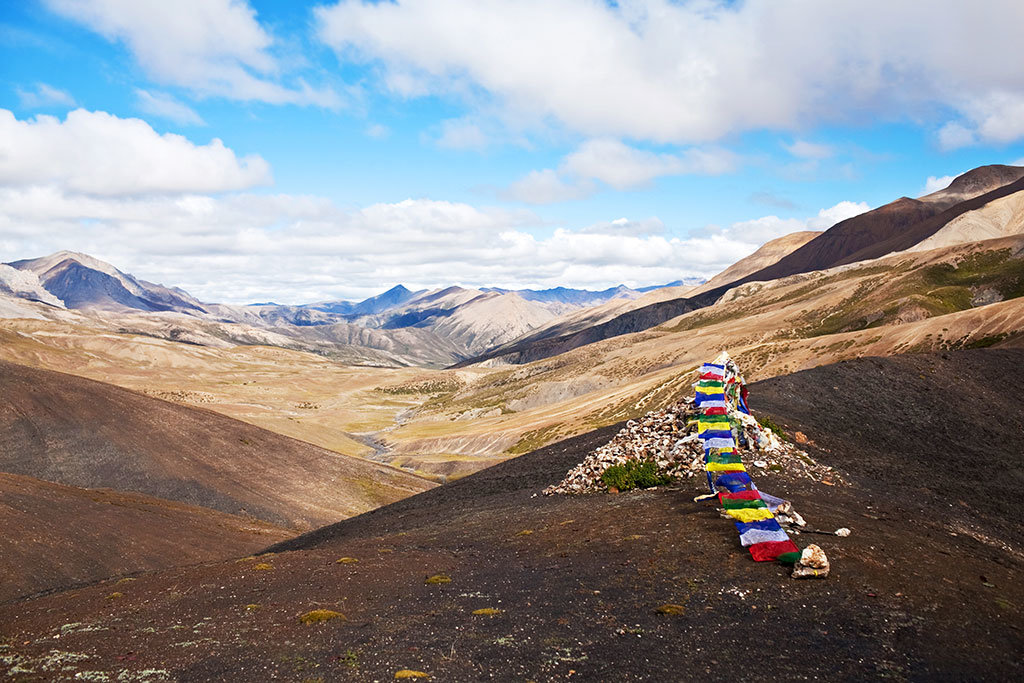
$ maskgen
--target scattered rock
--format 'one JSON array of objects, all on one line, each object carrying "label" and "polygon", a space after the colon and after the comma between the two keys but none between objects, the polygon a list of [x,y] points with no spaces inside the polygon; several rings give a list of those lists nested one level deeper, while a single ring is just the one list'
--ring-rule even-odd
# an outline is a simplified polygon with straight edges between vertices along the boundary
[{"label": "scattered rock", "polygon": [[844,538],[849,536],[851,532],[850,529],[844,527],[838,529],[834,532],[836,536],[842,537]]},{"label": "scattered rock", "polygon": [[800,431],[796,431],[794,434],[794,441],[799,444],[806,444],[810,442],[810,440],[804,433]]},{"label": "scattered rock", "polygon": [[791,576],[796,579],[813,578],[825,578],[829,575],[830,567],[829,562],[823,550],[815,544],[811,544],[802,551],[800,559],[795,565]]},{"label": "scattered rock", "polygon": [[[544,490],[545,494],[575,494],[593,492],[615,492],[602,481],[602,476],[609,467],[632,461],[655,463],[658,474],[676,479],[705,477],[705,469],[703,448],[697,433],[698,411],[691,396],[628,422],[608,443],[594,450],[559,483]],[[845,483],[839,475],[829,467],[816,462],[794,444],[782,441],[774,432],[763,426],[751,415],[735,410],[729,416],[733,424],[732,428],[744,461],[764,470],[763,474],[769,476],[783,472],[817,481],[827,480],[831,483]]]}]

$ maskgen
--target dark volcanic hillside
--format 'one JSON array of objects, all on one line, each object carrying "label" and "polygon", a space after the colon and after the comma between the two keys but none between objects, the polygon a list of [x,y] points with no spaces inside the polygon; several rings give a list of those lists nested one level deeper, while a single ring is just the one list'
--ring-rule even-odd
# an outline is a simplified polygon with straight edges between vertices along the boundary
[{"label": "dark volcanic hillside", "polygon": [[979,167],[956,178],[947,189],[917,200],[904,197],[881,207],[840,222],[775,263],[727,284],[691,297],[661,302],[625,313],[607,322],[566,335],[550,338],[528,336],[514,343],[460,363],[458,367],[497,357],[512,363],[525,363],[553,356],[580,346],[616,336],[645,330],[688,312],[714,304],[726,291],[747,282],[766,281],[879,257],[909,248],[934,234],[953,219],[999,198],[1024,190],[1024,167],[994,165]]},{"label": "dark volcanic hillside", "polygon": [[[38,670],[60,652],[72,663],[64,672],[101,671],[114,680],[150,670],[172,679],[389,680],[403,668],[427,672],[433,680],[731,680],[747,676],[795,679],[1016,680],[1022,675],[1019,653],[1024,647],[1024,588],[1019,581],[1024,555],[982,512],[1017,501],[1019,489],[1001,484],[1021,474],[1020,459],[997,460],[998,473],[979,466],[977,475],[993,482],[989,488],[957,487],[954,499],[939,495],[961,477],[932,453],[947,446],[942,431],[915,430],[903,414],[923,389],[919,375],[927,377],[928,407],[984,401],[993,395],[986,378],[997,373],[1011,389],[1024,379],[1022,351],[983,351],[907,359],[885,365],[883,393],[871,361],[831,366],[751,387],[751,396],[785,424],[803,426],[831,464],[849,468],[849,487],[754,470],[761,488],[790,498],[816,529],[851,528],[850,537],[801,534],[797,544],[819,543],[833,562],[833,574],[824,581],[794,582],[781,564],[755,564],[737,542],[735,531],[709,504],[693,503],[697,481],[645,492],[546,497],[538,493],[614,433],[614,427],[569,439],[404,501],[279,545],[277,554],[250,561],[155,572],[123,587],[111,584],[0,606],[1,647],[9,665]],[[991,441],[1018,442],[1024,409],[1020,401],[1002,403],[985,439],[956,443],[962,462],[985,463]],[[969,433],[977,426],[973,409],[942,411],[949,433]],[[861,438],[884,438],[889,467],[879,479],[873,469],[881,456],[862,457]],[[843,396],[855,397],[839,423],[808,408],[840,406]],[[319,608],[345,615],[308,626],[299,617]],[[656,612],[666,602],[680,606],[673,615]],[[838,423],[835,433],[811,431]],[[427,583],[436,574],[451,582]],[[870,390],[878,400],[861,401]]]},{"label": "dark volcanic hillside", "polygon": [[70,487],[12,474],[0,473],[0,561],[0,603],[33,592],[55,589],[137,572],[226,559],[253,552],[273,541],[287,538],[289,531],[261,521],[138,494]]},{"label": "dark volcanic hillside", "polygon": [[402,471],[315,447],[212,412],[165,402],[103,383],[0,361],[0,470],[79,487],[133,491],[234,514],[250,516],[286,526],[306,529],[367,511],[432,487],[432,483]]}]

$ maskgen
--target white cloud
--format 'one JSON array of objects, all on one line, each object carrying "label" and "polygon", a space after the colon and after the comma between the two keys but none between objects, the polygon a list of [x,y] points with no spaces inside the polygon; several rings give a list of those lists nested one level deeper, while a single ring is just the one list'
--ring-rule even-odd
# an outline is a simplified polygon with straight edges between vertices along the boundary
[{"label": "white cloud", "polygon": [[104,112],[91,112],[81,109],[71,111],[63,122],[52,116],[39,116],[23,121],[17,120],[11,111],[0,109],[0,186],[51,185],[71,192],[102,195],[125,195],[151,193],[216,192],[241,189],[270,183],[270,166],[259,156],[248,156],[240,159],[217,138],[205,145],[196,145],[180,135],[158,133],[141,119],[123,119]]},{"label": "white cloud", "polygon": [[627,0],[611,3],[588,0],[412,0],[377,3],[344,0],[315,10],[320,39],[335,49],[342,60],[374,63],[391,89],[401,81],[405,96],[434,93],[462,96],[471,106],[508,107],[540,121],[550,119],[589,137],[621,137],[658,142],[695,143],[756,129],[796,130],[823,123],[880,118],[938,118],[951,109],[958,113],[958,124],[985,141],[1004,141],[1024,136],[1020,104],[1024,96],[1024,73],[1014,52],[1024,20],[1024,4],[1016,0],[992,0],[982,3],[933,3],[922,13],[920,3],[907,0],[750,0],[739,4],[715,1]]},{"label": "white cloud", "polygon": [[486,147],[490,141],[479,125],[473,122],[459,119],[444,120],[441,125],[441,134],[437,141],[438,146],[451,149],[473,149],[480,150]]},{"label": "white cloud", "polygon": [[794,230],[807,229],[867,207],[845,201],[803,221],[769,217],[743,222],[704,236],[684,238],[671,235],[659,219],[618,219],[577,230],[561,228],[546,232],[539,217],[530,212],[480,208],[465,204],[421,199],[344,210],[323,197],[245,194],[112,197],[79,195],[53,187],[0,187],[0,261],[43,255],[64,248],[92,254],[147,280],[180,286],[207,301],[242,303],[263,300],[297,303],[339,298],[361,299],[378,293],[399,282],[414,289],[462,284],[467,286],[538,287],[568,286],[602,288],[621,283],[638,286],[669,282],[684,276],[710,276],[755,250],[763,241]]},{"label": "white cloud", "polygon": [[564,158],[557,170],[548,169],[531,171],[528,175],[513,183],[501,196],[535,204],[545,204],[586,197],[597,191],[596,180],[620,191],[647,186],[658,177],[685,174],[716,175],[734,170],[737,162],[736,154],[717,148],[700,149],[691,147],[676,154],[658,153],[632,147],[614,139],[602,138],[586,141]]},{"label": "white cloud", "polygon": [[802,219],[791,218],[785,219],[772,215],[735,223],[718,233],[730,239],[754,245],[748,254],[765,242],[794,232],[812,230],[825,230],[842,221],[868,211],[870,206],[863,202],[842,201],[833,206],[820,210],[816,215]]},{"label": "white cloud", "polygon": [[940,148],[946,151],[952,150],[976,144],[978,140],[974,131],[957,122],[948,122],[938,132],[938,141]]},{"label": "white cloud", "polygon": [[380,139],[384,139],[390,136],[391,132],[390,128],[388,126],[381,124],[370,124],[365,130],[365,134],[369,137],[380,140]]},{"label": "white cloud", "polygon": [[815,160],[820,160],[829,158],[833,156],[834,152],[833,148],[827,145],[809,142],[802,140],[797,140],[790,144],[784,146],[789,153],[794,156],[802,159]]},{"label": "white cloud", "polygon": [[596,188],[592,182],[582,180],[567,181],[560,177],[556,171],[549,169],[532,171],[522,178],[514,182],[506,189],[500,193],[501,197],[533,204],[549,204],[586,198],[594,194]]},{"label": "white cloud", "polygon": [[182,125],[202,126],[206,123],[194,110],[167,93],[158,92],[152,93],[142,89],[136,89],[137,104],[140,110],[151,115],[166,119]]},{"label": "white cloud", "polygon": [[921,195],[926,195],[947,188],[956,176],[948,175],[943,177],[929,176],[921,193]]},{"label": "white cloud", "polygon": [[681,154],[659,154],[630,147],[619,141],[610,139],[595,139],[586,142],[566,157],[561,167],[563,172],[582,178],[593,178],[621,190],[645,186],[659,176],[690,174],[715,175],[730,171],[734,166],[733,154],[719,150],[688,149]]},{"label": "white cloud", "polygon": [[330,88],[315,88],[300,79],[290,88],[279,83],[281,65],[272,54],[273,38],[257,20],[255,11],[243,0],[178,0],[174,2],[131,0],[43,0],[50,9],[97,32],[109,40],[123,42],[149,76],[161,83],[188,88],[200,95],[216,95],[244,101],[260,101],[275,104],[294,104],[336,108],[342,105],[341,97]]},{"label": "white cloud", "polygon": [[72,107],[75,103],[74,98],[68,92],[53,87],[45,83],[40,82],[35,84],[33,89],[16,88],[16,92],[23,107],[33,109],[61,106]]}]

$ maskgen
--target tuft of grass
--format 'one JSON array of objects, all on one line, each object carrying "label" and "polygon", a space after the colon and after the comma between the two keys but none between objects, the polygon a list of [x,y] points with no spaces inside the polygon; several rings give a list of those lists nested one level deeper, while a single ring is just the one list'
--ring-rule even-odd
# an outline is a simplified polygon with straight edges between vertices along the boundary
[{"label": "tuft of grass", "polygon": [[261,609],[261,605],[256,603],[252,603],[246,605],[245,609],[250,612],[253,612],[258,610]]},{"label": "tuft of grass", "polygon": [[273,570],[273,566],[268,563],[258,563],[253,566],[253,570],[266,571]]},{"label": "tuft of grass", "polygon": [[120,592],[114,592],[105,597],[108,600],[112,600],[117,599],[122,597],[124,595]]},{"label": "tuft of grass", "polygon": [[406,669],[396,671],[394,678],[399,679],[429,678],[429,674],[424,672]]},{"label": "tuft of grass", "polygon": [[310,625],[324,623],[336,619],[345,619],[344,615],[336,611],[325,609],[316,609],[302,615],[298,618],[303,624]]},{"label": "tuft of grass", "polygon": [[769,430],[777,436],[783,441],[786,442],[791,441],[788,437],[781,426],[774,422],[770,416],[765,415],[757,419],[757,422],[764,428]]},{"label": "tuft of grass", "polygon": [[610,488],[617,488],[620,492],[636,488],[648,488],[670,483],[673,477],[659,473],[656,464],[650,461],[628,461],[620,465],[613,465],[607,468],[601,477],[602,482]]},{"label": "tuft of grass", "polygon": [[685,613],[685,607],[681,605],[670,603],[669,603],[658,606],[654,611],[659,614],[670,615],[681,615]]},{"label": "tuft of grass", "polygon": [[336,564],[349,564],[358,563],[360,559],[352,557],[343,557],[336,560]]},{"label": "tuft of grass", "polygon": [[495,608],[482,608],[473,611],[472,614],[475,615],[480,615],[491,616],[499,614],[503,611]]},{"label": "tuft of grass", "polygon": [[525,529],[521,531],[520,531],[515,535],[517,536],[524,536],[533,534],[533,530],[529,529]]},{"label": "tuft of grass", "polygon": [[445,584],[449,583],[453,580],[446,575],[441,574],[437,574],[429,577],[425,579],[425,584]]}]

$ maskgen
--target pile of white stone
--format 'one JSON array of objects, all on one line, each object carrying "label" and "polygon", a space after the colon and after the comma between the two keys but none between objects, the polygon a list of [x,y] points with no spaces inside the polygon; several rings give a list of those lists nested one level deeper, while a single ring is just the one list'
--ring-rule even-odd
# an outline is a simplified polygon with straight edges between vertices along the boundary
[{"label": "pile of white stone", "polygon": [[[659,473],[678,479],[705,476],[703,448],[698,438],[696,421],[698,413],[691,397],[628,422],[612,439],[589,454],[582,463],[573,468],[559,484],[548,487],[543,493],[576,494],[609,490],[601,478],[609,466],[623,464],[628,461],[647,461],[655,463]],[[831,484],[844,483],[830,467],[817,463],[793,443],[780,439],[775,433],[759,424],[755,418],[738,410],[729,415],[740,423],[736,429],[741,457],[748,470],[757,478],[785,473]]]}]

